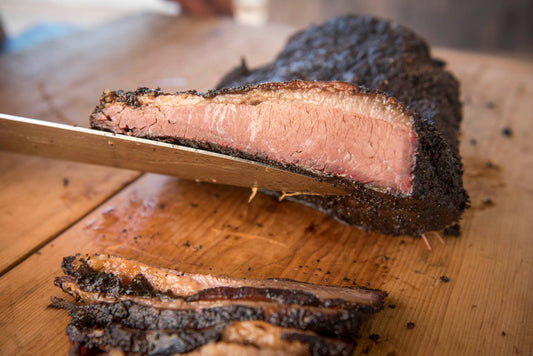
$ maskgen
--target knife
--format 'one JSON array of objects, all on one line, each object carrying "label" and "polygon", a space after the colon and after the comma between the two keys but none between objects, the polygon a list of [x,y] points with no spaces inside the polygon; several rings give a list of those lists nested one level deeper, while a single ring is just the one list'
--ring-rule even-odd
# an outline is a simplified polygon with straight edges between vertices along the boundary
[{"label": "knife", "polygon": [[151,140],[122,135],[80,127],[4,114],[0,114],[0,150],[46,157],[115,167],[175,176],[185,179],[253,188],[260,188],[284,192],[294,192],[306,194],[335,195],[346,195],[344,191],[330,183],[318,179],[249,160],[203,150]]}]

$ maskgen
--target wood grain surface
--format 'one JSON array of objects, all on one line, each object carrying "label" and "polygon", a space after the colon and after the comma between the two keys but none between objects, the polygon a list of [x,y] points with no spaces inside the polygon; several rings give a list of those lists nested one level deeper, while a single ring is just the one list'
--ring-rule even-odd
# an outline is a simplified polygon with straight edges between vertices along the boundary
[{"label": "wood grain surface", "polygon": [[[260,193],[248,204],[249,189],[192,182],[148,173],[127,185],[137,176],[117,171],[106,189],[99,183],[112,172],[94,167],[5,154],[0,159],[20,167],[10,176],[4,171],[0,183],[18,191],[10,198],[3,188],[0,196],[2,225],[23,226],[27,215],[39,217],[54,229],[39,233],[45,243],[27,240],[26,252],[36,251],[0,277],[0,354],[67,354],[68,342],[64,332],[68,319],[66,312],[47,308],[50,296],[62,294],[53,284],[53,277],[60,275],[61,257],[79,252],[111,253],[157,265],[192,272],[253,278],[280,277],[335,286],[361,285],[388,291],[387,307],[363,327],[355,354],[400,355],[533,354],[533,243],[531,239],[533,199],[533,160],[531,139],[533,103],[533,64],[448,50],[435,51],[461,80],[465,115],[461,146],[465,167],[465,183],[473,204],[462,220],[462,237],[447,237],[443,246],[433,233],[427,235],[433,248],[430,252],[420,239],[407,236],[394,238],[342,225],[318,212],[290,202],[278,202]],[[58,56],[63,70],[55,69],[59,79],[51,85],[50,94],[63,116],[89,114],[103,87],[135,89],[138,85],[156,86],[163,81],[169,91],[188,87],[202,90],[209,87],[244,54],[253,66],[271,59],[294,29],[286,27],[242,28],[227,20],[170,19],[156,16],[143,16],[125,20],[93,33],[83,33],[52,45],[63,50]],[[65,191],[62,178],[76,174],[71,195],[78,197],[89,182],[110,196],[71,214],[74,224],[49,217],[69,209],[53,201]],[[4,83],[30,88],[37,83],[31,77],[2,79],[1,93],[12,96],[9,114],[46,113],[46,104],[36,96],[34,108],[19,107]],[[54,52],[41,48],[45,62],[54,63]],[[87,53],[86,65],[68,60],[70,54],[86,61],[80,53]],[[16,60],[0,57],[1,66],[17,66]],[[50,178],[37,179],[47,169],[52,171]],[[17,238],[22,240],[34,230],[30,227]],[[28,174],[37,177],[28,184],[22,180]],[[48,82],[45,69],[35,75]],[[39,189],[29,192],[23,188],[37,185]],[[380,335],[377,341],[369,340],[371,333]],[[133,41],[126,34],[137,36],[141,41]],[[85,49],[75,44],[86,40]],[[67,98],[59,98],[58,93],[67,93]],[[512,135],[501,134],[508,127]],[[32,195],[31,205],[23,203]]]}]

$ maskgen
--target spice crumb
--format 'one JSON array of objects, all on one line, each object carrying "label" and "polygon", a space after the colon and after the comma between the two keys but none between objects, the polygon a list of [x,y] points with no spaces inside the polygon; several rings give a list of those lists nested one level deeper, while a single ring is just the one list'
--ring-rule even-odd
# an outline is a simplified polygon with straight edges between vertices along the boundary
[{"label": "spice crumb", "polygon": [[413,322],[408,322],[407,324],[407,328],[410,330],[414,328],[415,327],[415,323]]},{"label": "spice crumb", "polygon": [[183,246],[188,247],[192,246],[190,245],[190,241],[188,239],[183,245]]},{"label": "spice crumb", "polygon": [[394,304],[390,304],[387,306],[391,309],[395,309],[396,307],[396,305]]},{"label": "spice crumb", "polygon": [[379,334],[374,333],[370,335],[369,338],[375,342],[377,342],[379,340],[380,336]]},{"label": "spice crumb", "polygon": [[502,336],[505,336],[506,334],[503,330],[501,333]]},{"label": "spice crumb", "polygon": [[66,187],[70,184],[70,179],[65,177],[64,179],[63,177],[63,186]]},{"label": "spice crumb", "polygon": [[514,134],[513,133],[510,127],[505,127],[501,129],[501,133],[503,136],[510,137]]},{"label": "spice crumb", "polygon": [[440,276],[440,280],[445,283],[449,282],[449,278],[447,276],[443,275],[444,276]]}]

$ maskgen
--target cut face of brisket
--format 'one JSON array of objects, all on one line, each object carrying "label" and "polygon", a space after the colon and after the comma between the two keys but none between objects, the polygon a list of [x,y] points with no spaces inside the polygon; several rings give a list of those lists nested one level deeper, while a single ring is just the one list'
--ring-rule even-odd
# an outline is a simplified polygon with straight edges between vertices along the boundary
[{"label": "cut face of brisket", "polygon": [[103,255],[79,255],[65,258],[62,265],[65,275],[56,279],[56,285],[75,298],[76,302],[67,302],[54,297],[52,306],[68,310],[72,320],[67,329],[67,333],[74,347],[105,351],[118,350],[128,353],[155,355],[168,355],[193,351],[203,347],[212,348],[209,344],[221,342],[225,345],[213,349],[251,345],[264,351],[278,351],[282,354],[323,355],[346,355],[352,352],[359,327],[370,315],[382,309],[385,293],[374,290],[321,286],[286,280],[269,280],[235,279],[180,272],[155,267],[119,257]]},{"label": "cut face of brisket", "polygon": [[91,117],[91,126],[97,129],[197,147],[251,159],[324,179],[345,189],[347,196],[296,195],[289,198],[325,212],[342,222],[392,235],[405,234],[417,235],[427,231],[438,230],[457,222],[468,203],[468,197],[462,186],[462,167],[458,151],[458,134],[461,117],[458,83],[441,62],[431,58],[426,43],[405,27],[369,17],[347,16],[332,19],[321,26],[313,26],[291,37],[285,48],[272,63],[251,71],[243,64],[225,77],[215,90],[204,94],[191,91],[173,94],[143,88],[133,92],[105,92]]}]

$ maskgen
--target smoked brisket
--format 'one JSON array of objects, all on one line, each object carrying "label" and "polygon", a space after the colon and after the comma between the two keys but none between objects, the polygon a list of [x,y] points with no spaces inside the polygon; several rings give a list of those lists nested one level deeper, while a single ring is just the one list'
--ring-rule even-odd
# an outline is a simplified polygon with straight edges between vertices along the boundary
[{"label": "smoked brisket", "polygon": [[[426,42],[408,29],[391,22],[363,16],[345,16],[331,19],[320,26],[312,26],[292,36],[286,46],[273,62],[254,70],[247,69],[245,62],[225,76],[214,91],[199,93],[191,91],[173,94],[142,88],[134,92],[105,91],[91,118],[91,127],[98,129],[197,147],[251,159],[323,179],[343,188],[349,194],[342,196],[292,195],[287,198],[320,210],[345,223],[391,235],[407,234],[418,235],[428,231],[440,230],[457,223],[468,204],[468,196],[462,185],[462,167],[458,147],[459,128],[462,117],[458,82],[445,68],[444,63],[431,57]],[[278,196],[282,192],[267,192]]]},{"label": "smoked brisket", "polygon": [[73,303],[52,297],[52,306],[67,310],[72,319],[66,330],[75,351],[110,352],[114,350],[132,354],[163,355],[192,352],[207,354],[222,349],[253,345],[264,354],[278,354],[319,355],[349,355],[353,349],[360,325],[373,314],[382,309],[385,292],[360,288],[342,288],[316,285],[287,280],[268,280],[238,279],[180,272],[155,267],[120,257],[94,254],[65,257],[62,265],[65,275],[56,278],[55,284],[74,298]]}]

